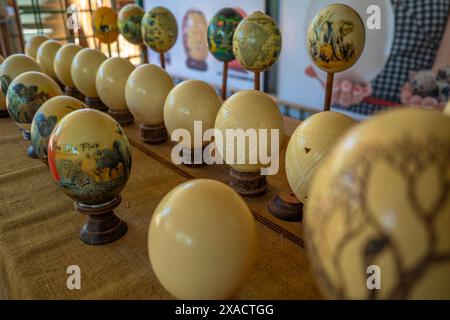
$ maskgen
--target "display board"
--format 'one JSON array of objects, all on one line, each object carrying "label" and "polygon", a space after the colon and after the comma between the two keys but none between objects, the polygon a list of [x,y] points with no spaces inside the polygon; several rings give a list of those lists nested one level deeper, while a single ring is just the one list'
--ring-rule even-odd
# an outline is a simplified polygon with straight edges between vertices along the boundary
[{"label": "display board", "polygon": [[[211,19],[221,9],[225,7],[235,8],[244,16],[258,10],[265,11],[265,0],[241,0],[238,2],[231,0],[218,0],[214,1],[194,0],[144,0],[144,8],[146,11],[157,6],[161,6],[165,7],[171,11],[177,19],[178,27],[178,38],[175,44],[166,55],[166,68],[169,73],[175,76],[185,78],[202,80],[220,87],[222,81],[223,63],[215,59],[209,51],[207,44],[207,28]],[[236,60],[229,63],[228,80],[228,87],[232,90],[236,90],[249,89],[253,88],[253,73],[245,71]],[[149,53],[151,63],[159,64],[159,54],[150,50]]]}]

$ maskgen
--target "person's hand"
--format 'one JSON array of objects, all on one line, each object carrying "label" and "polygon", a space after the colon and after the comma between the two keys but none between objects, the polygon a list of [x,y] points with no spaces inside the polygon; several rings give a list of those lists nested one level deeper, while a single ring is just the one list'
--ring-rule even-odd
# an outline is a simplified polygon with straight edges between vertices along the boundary
[{"label": "person's hand", "polygon": [[441,111],[445,108],[445,103],[440,103],[436,98],[432,97],[422,97],[413,93],[411,87],[409,83],[406,83],[401,89],[401,99],[402,105],[406,105],[416,107],[431,109],[436,109]]},{"label": "person's hand", "polygon": [[[372,94],[372,88],[370,83],[364,85],[354,84],[347,80],[340,81],[338,80],[334,80],[333,87],[332,100],[332,104],[338,104],[344,107],[350,107],[353,105],[361,103],[364,99]],[[305,74],[310,77],[318,79],[318,80],[324,88],[325,84],[320,78],[312,66],[312,64],[305,69]]]}]

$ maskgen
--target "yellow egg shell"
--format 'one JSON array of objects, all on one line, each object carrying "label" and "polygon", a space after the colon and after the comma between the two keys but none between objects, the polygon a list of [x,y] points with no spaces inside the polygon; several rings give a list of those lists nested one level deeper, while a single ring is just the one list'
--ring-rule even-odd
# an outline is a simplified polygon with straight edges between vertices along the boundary
[{"label": "yellow egg shell", "polygon": [[54,59],[54,67],[55,73],[57,77],[61,83],[68,87],[76,87],[72,79],[71,72],[71,65],[73,60],[75,56],[79,51],[83,49],[82,47],[73,43],[67,43],[60,48],[57,52]]},{"label": "yellow egg shell", "polygon": [[57,79],[54,67],[54,62],[56,53],[61,47],[61,43],[57,41],[53,40],[48,40],[42,44],[39,48],[37,52],[37,61],[47,75],[54,79]]},{"label": "yellow egg shell", "polygon": [[108,7],[100,7],[93,12],[92,17],[92,22],[93,32],[96,37],[103,43],[109,44],[117,40],[119,33],[117,22],[118,17],[116,12],[112,8]]},{"label": "yellow egg shell", "polygon": [[57,123],[66,115],[76,110],[87,107],[82,102],[75,98],[62,95],[51,98],[43,103],[34,116],[31,127],[31,140],[34,150],[40,159],[47,162],[48,146],[49,139],[52,132]]},{"label": "yellow egg shell", "polygon": [[76,88],[86,97],[94,98],[98,97],[98,95],[95,84],[96,80],[96,75],[99,67],[107,58],[103,53],[95,49],[86,48],[79,51],[75,56],[72,62],[71,68],[71,72],[72,78]]},{"label": "yellow egg shell", "polygon": [[164,116],[163,112],[164,108],[164,104],[169,93],[174,86],[173,80],[167,72],[158,66],[151,64],[146,64],[138,67],[131,73],[127,81],[125,89],[125,97],[128,107],[135,118],[140,122],[151,125],[158,125],[164,123]]},{"label": "yellow egg shell", "polygon": [[188,148],[199,148],[209,143],[205,141],[201,146],[194,140],[194,121],[202,121],[202,135],[205,130],[214,128],[214,124],[217,113],[221,105],[220,99],[215,91],[210,85],[205,82],[197,80],[188,80],[181,83],[171,90],[166,100],[164,107],[164,121],[167,129],[170,135],[175,130],[180,128],[188,130],[191,135],[191,143],[183,142],[183,145]]},{"label": "yellow egg shell", "polygon": [[0,75],[2,91],[5,96],[6,92],[9,85],[17,76],[25,72],[34,71],[43,72],[43,71],[39,64],[32,58],[23,54],[14,54],[9,56],[3,61],[1,69],[1,75]]},{"label": "yellow egg shell", "polygon": [[290,139],[287,149],[285,163],[286,173],[290,187],[301,202],[305,203],[308,194],[310,182],[319,164],[342,135],[352,126],[357,122],[351,118],[336,112],[320,112],[310,117],[301,123],[294,132]]},{"label": "yellow egg shell", "polygon": [[307,35],[306,45],[311,58],[315,65],[326,72],[336,73],[346,70],[356,63],[364,50],[365,42],[365,28],[364,23],[358,13],[352,8],[343,4],[331,4],[319,11],[308,28]]},{"label": "yellow egg shell", "polygon": [[232,298],[249,276],[256,256],[257,238],[254,219],[248,207],[242,198],[228,186],[220,182],[207,179],[198,179],[186,182],[178,186],[168,193],[161,201],[154,212],[149,229],[148,246],[150,261],[157,278],[166,289],[174,296],[179,299],[221,299]]},{"label": "yellow egg shell", "polygon": [[41,44],[42,44],[48,40],[50,40],[50,38],[44,35],[34,35],[26,42],[25,49],[25,54],[33,58],[34,59],[36,59],[36,55],[39,48]]},{"label": "yellow egg shell", "polygon": [[115,57],[106,60],[101,64],[97,72],[96,79],[96,88],[99,96],[103,103],[111,109],[114,110],[128,110],[125,99],[125,87],[128,77],[135,68],[135,67],[128,59]]},{"label": "yellow egg shell", "polygon": [[438,112],[412,108],[402,108],[380,114],[355,127],[346,133],[320,166],[313,179],[305,213],[306,243],[317,279],[324,293],[330,298],[365,299],[369,298],[388,299],[450,299],[449,275],[450,271],[450,191],[449,187],[450,161],[450,119]]},{"label": "yellow egg shell", "polygon": [[[261,129],[267,129],[267,138],[266,142],[268,155],[272,155],[272,144],[280,149],[281,147],[284,135],[282,115],[273,99],[264,93],[254,90],[242,90],[230,97],[224,102],[217,115],[215,123],[215,129],[219,130],[223,139],[216,139],[217,150],[226,163],[236,170],[242,172],[258,172],[263,166],[258,155],[260,147],[258,138],[257,147],[249,144],[249,139],[246,139],[245,145],[245,149],[243,153],[243,158],[238,159],[238,144],[232,142],[236,140],[227,141],[226,134],[226,129],[241,129],[245,131],[249,129],[253,129],[257,130],[257,135],[262,134]],[[271,135],[271,130],[278,130],[278,141],[272,141]],[[227,155],[234,153],[234,161],[227,161],[231,156]],[[257,163],[252,163],[253,154],[256,157]]]}]

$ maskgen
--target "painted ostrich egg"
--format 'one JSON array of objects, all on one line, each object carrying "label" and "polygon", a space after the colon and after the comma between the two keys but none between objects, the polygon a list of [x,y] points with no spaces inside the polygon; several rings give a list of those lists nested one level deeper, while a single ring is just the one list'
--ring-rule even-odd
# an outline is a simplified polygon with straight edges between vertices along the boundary
[{"label": "painted ostrich egg", "polygon": [[37,61],[47,75],[56,80],[57,78],[55,71],[54,64],[55,57],[57,52],[62,46],[60,42],[53,40],[48,40],[42,44],[39,48],[37,52]]},{"label": "painted ostrich egg", "polygon": [[3,61],[1,71],[0,79],[2,92],[6,97],[7,90],[11,82],[19,75],[23,73],[28,71],[32,71],[43,72],[41,66],[32,58],[26,55],[22,54],[14,54],[9,56]]},{"label": "painted ostrich egg", "polygon": [[173,89],[174,85],[172,78],[165,70],[158,66],[151,64],[144,64],[135,69],[128,78],[125,88],[125,97],[127,105],[133,115],[139,122],[150,125],[158,125],[164,123],[164,105],[169,92]]},{"label": "painted ostrich egg", "polygon": [[6,100],[8,112],[12,119],[21,127],[26,130],[30,130],[32,121],[34,116],[43,103],[49,99],[56,96],[62,95],[62,91],[55,81],[44,73],[33,71],[23,73],[15,78],[11,83],[7,91]]},{"label": "painted ostrich egg", "polygon": [[41,44],[45,42],[50,39],[50,38],[44,35],[34,35],[26,42],[25,49],[25,54],[33,58],[34,59],[36,59],[37,52]]},{"label": "painted ostrich egg", "polygon": [[141,23],[142,19],[145,13],[143,9],[137,5],[133,4],[128,4],[121,9],[118,14],[118,28],[120,32],[125,39],[131,43],[136,44],[142,44]]},{"label": "painted ostrich egg", "polygon": [[101,43],[109,44],[114,42],[118,39],[119,32],[117,24],[118,19],[117,14],[114,10],[109,7],[100,7],[93,12],[92,17],[92,24],[94,36],[98,38]]},{"label": "painted ostrich egg", "polygon": [[148,251],[151,264],[156,276],[165,289],[178,299],[230,299],[238,291],[249,276],[255,261],[257,246],[257,239],[256,228],[253,216],[244,200],[233,190],[228,186],[218,181],[207,179],[195,179],[184,183],[176,187],[163,198],[155,210],[150,224],[148,240]]},{"label": "painted ostrich egg", "polygon": [[95,49],[86,48],[81,50],[77,53],[73,59],[71,67],[71,75],[76,88],[86,97],[94,98],[98,97],[98,95],[95,84],[96,80],[96,75],[98,70],[100,66],[107,58],[103,53]]},{"label": "painted ostrich egg", "polygon": [[110,116],[100,111],[92,109],[80,109],[72,112],[65,116],[56,126],[50,138],[48,148],[48,161],[51,172],[58,186],[62,188],[66,194],[74,200],[86,205],[102,204],[110,201],[117,197],[125,185],[129,177],[131,168],[131,148],[128,140],[121,126]]},{"label": "painted ostrich egg", "polygon": [[[267,149],[264,154],[271,155],[280,150],[281,148],[284,136],[283,121],[282,115],[273,99],[264,93],[254,90],[243,90],[234,94],[224,102],[217,115],[215,122],[215,129],[219,130],[221,134],[222,139],[215,139],[217,150],[224,161],[234,169],[241,172],[258,172],[264,165],[261,161],[259,148]],[[226,133],[228,129],[235,130],[239,130],[243,133],[235,133],[238,137],[246,133],[251,137],[251,133],[247,130],[256,130],[256,136],[257,141],[252,144],[248,138],[243,144],[244,150],[239,151],[239,145],[233,137],[228,138]],[[278,133],[278,139],[272,141],[272,133]],[[261,141],[264,141],[265,146],[261,145]],[[273,145],[278,150],[272,150]],[[266,133],[266,139],[262,134]]]},{"label": "painted ostrich egg", "polygon": [[86,107],[81,101],[73,97],[61,95],[51,98],[43,103],[41,107],[38,110],[33,119],[31,127],[31,142],[35,151],[39,158],[47,163],[48,145],[49,139],[52,132],[57,123],[66,115],[73,111]]},{"label": "painted ostrich egg", "polygon": [[54,59],[54,67],[55,73],[60,82],[64,84],[67,87],[75,87],[72,77],[71,72],[71,65],[74,58],[77,53],[83,49],[82,47],[73,43],[67,43],[60,48],[57,52]]},{"label": "painted ostrich egg", "polygon": [[243,18],[239,12],[232,8],[224,8],[218,11],[211,21],[208,28],[207,35],[209,51],[214,55],[214,57],[220,61],[229,62],[235,59],[233,51],[233,35],[239,23],[241,22]]},{"label": "painted ostrich egg", "polygon": [[306,46],[312,60],[316,66],[326,72],[335,73],[343,71],[349,68],[357,62],[363,51],[365,43],[365,30],[364,23],[359,15],[355,10],[348,6],[343,4],[331,4],[319,11],[312,21],[307,32]]},{"label": "painted ostrich egg", "polygon": [[346,133],[319,167],[313,179],[304,218],[307,238],[306,242],[315,274],[324,294],[329,298],[368,299],[450,299],[450,194],[449,184],[450,162],[450,118],[436,111],[410,108],[399,108],[378,115],[356,126]]},{"label": "painted ostrich egg", "polygon": [[148,11],[147,11],[142,20],[141,30],[144,43],[154,51],[162,53],[170,50],[177,40],[178,30],[177,22],[173,14],[167,9],[163,7],[156,7]]},{"label": "painted ostrich egg", "polygon": [[113,57],[106,60],[101,64],[97,72],[95,85],[99,96],[102,102],[112,110],[128,110],[128,108],[125,99],[125,86],[129,76],[136,67],[126,58]]},{"label": "painted ostrich egg", "polygon": [[236,58],[245,69],[256,72],[261,72],[270,68],[277,60],[280,54],[282,46],[282,42],[281,33],[275,21],[269,16],[259,11],[257,11],[244,18],[237,27],[233,37],[233,51]]},{"label": "painted ostrich egg", "polygon": [[203,135],[206,130],[214,128],[214,122],[221,105],[220,99],[214,89],[208,83],[198,80],[188,80],[179,84],[171,90],[166,100],[164,107],[164,121],[170,136],[174,130],[182,128],[188,130],[191,136],[191,141],[182,141],[183,147],[197,149],[209,143],[205,140],[200,146],[198,141],[194,141],[195,128],[194,121],[201,121],[202,129],[201,133],[196,133]]},{"label": "painted ostrich egg", "polygon": [[315,114],[308,118],[299,125],[291,137],[287,148],[285,162],[286,173],[289,184],[291,188],[299,200],[304,204],[308,195],[310,181],[318,166],[323,160],[340,137],[343,134],[352,126],[357,122],[349,117],[337,112],[321,112]]}]

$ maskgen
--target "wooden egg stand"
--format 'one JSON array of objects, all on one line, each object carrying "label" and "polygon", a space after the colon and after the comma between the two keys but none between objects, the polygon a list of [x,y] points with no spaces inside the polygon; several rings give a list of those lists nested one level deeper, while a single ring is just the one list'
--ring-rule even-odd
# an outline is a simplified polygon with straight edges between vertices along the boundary
[{"label": "wooden egg stand", "polygon": [[[303,204],[295,195],[291,190],[281,192],[271,200],[268,206],[270,212],[277,218],[288,221],[301,221],[303,218]],[[325,89],[324,106],[322,111],[330,111],[332,97],[334,77],[334,73],[345,71],[354,65],[358,60],[362,52],[362,48],[359,53],[353,53],[357,56],[354,60],[346,61],[339,61],[339,64],[328,66],[324,68],[315,57],[312,56],[313,63],[318,67],[327,73],[327,79]],[[324,10],[336,11],[341,13],[345,11],[348,16],[349,20],[355,22],[355,28],[362,33],[362,37],[356,39],[359,45],[364,49],[365,39],[365,33],[364,24],[357,12],[350,7],[342,4],[333,4],[321,10],[316,16],[310,24],[307,38],[309,38],[310,34],[315,34],[310,31],[314,26],[315,20],[322,16]],[[320,28],[320,32],[324,32],[322,28]],[[312,42],[309,40],[307,46]],[[335,62],[334,58],[330,62]],[[307,47],[310,52],[311,48]],[[359,21],[353,21],[359,19]]]}]

